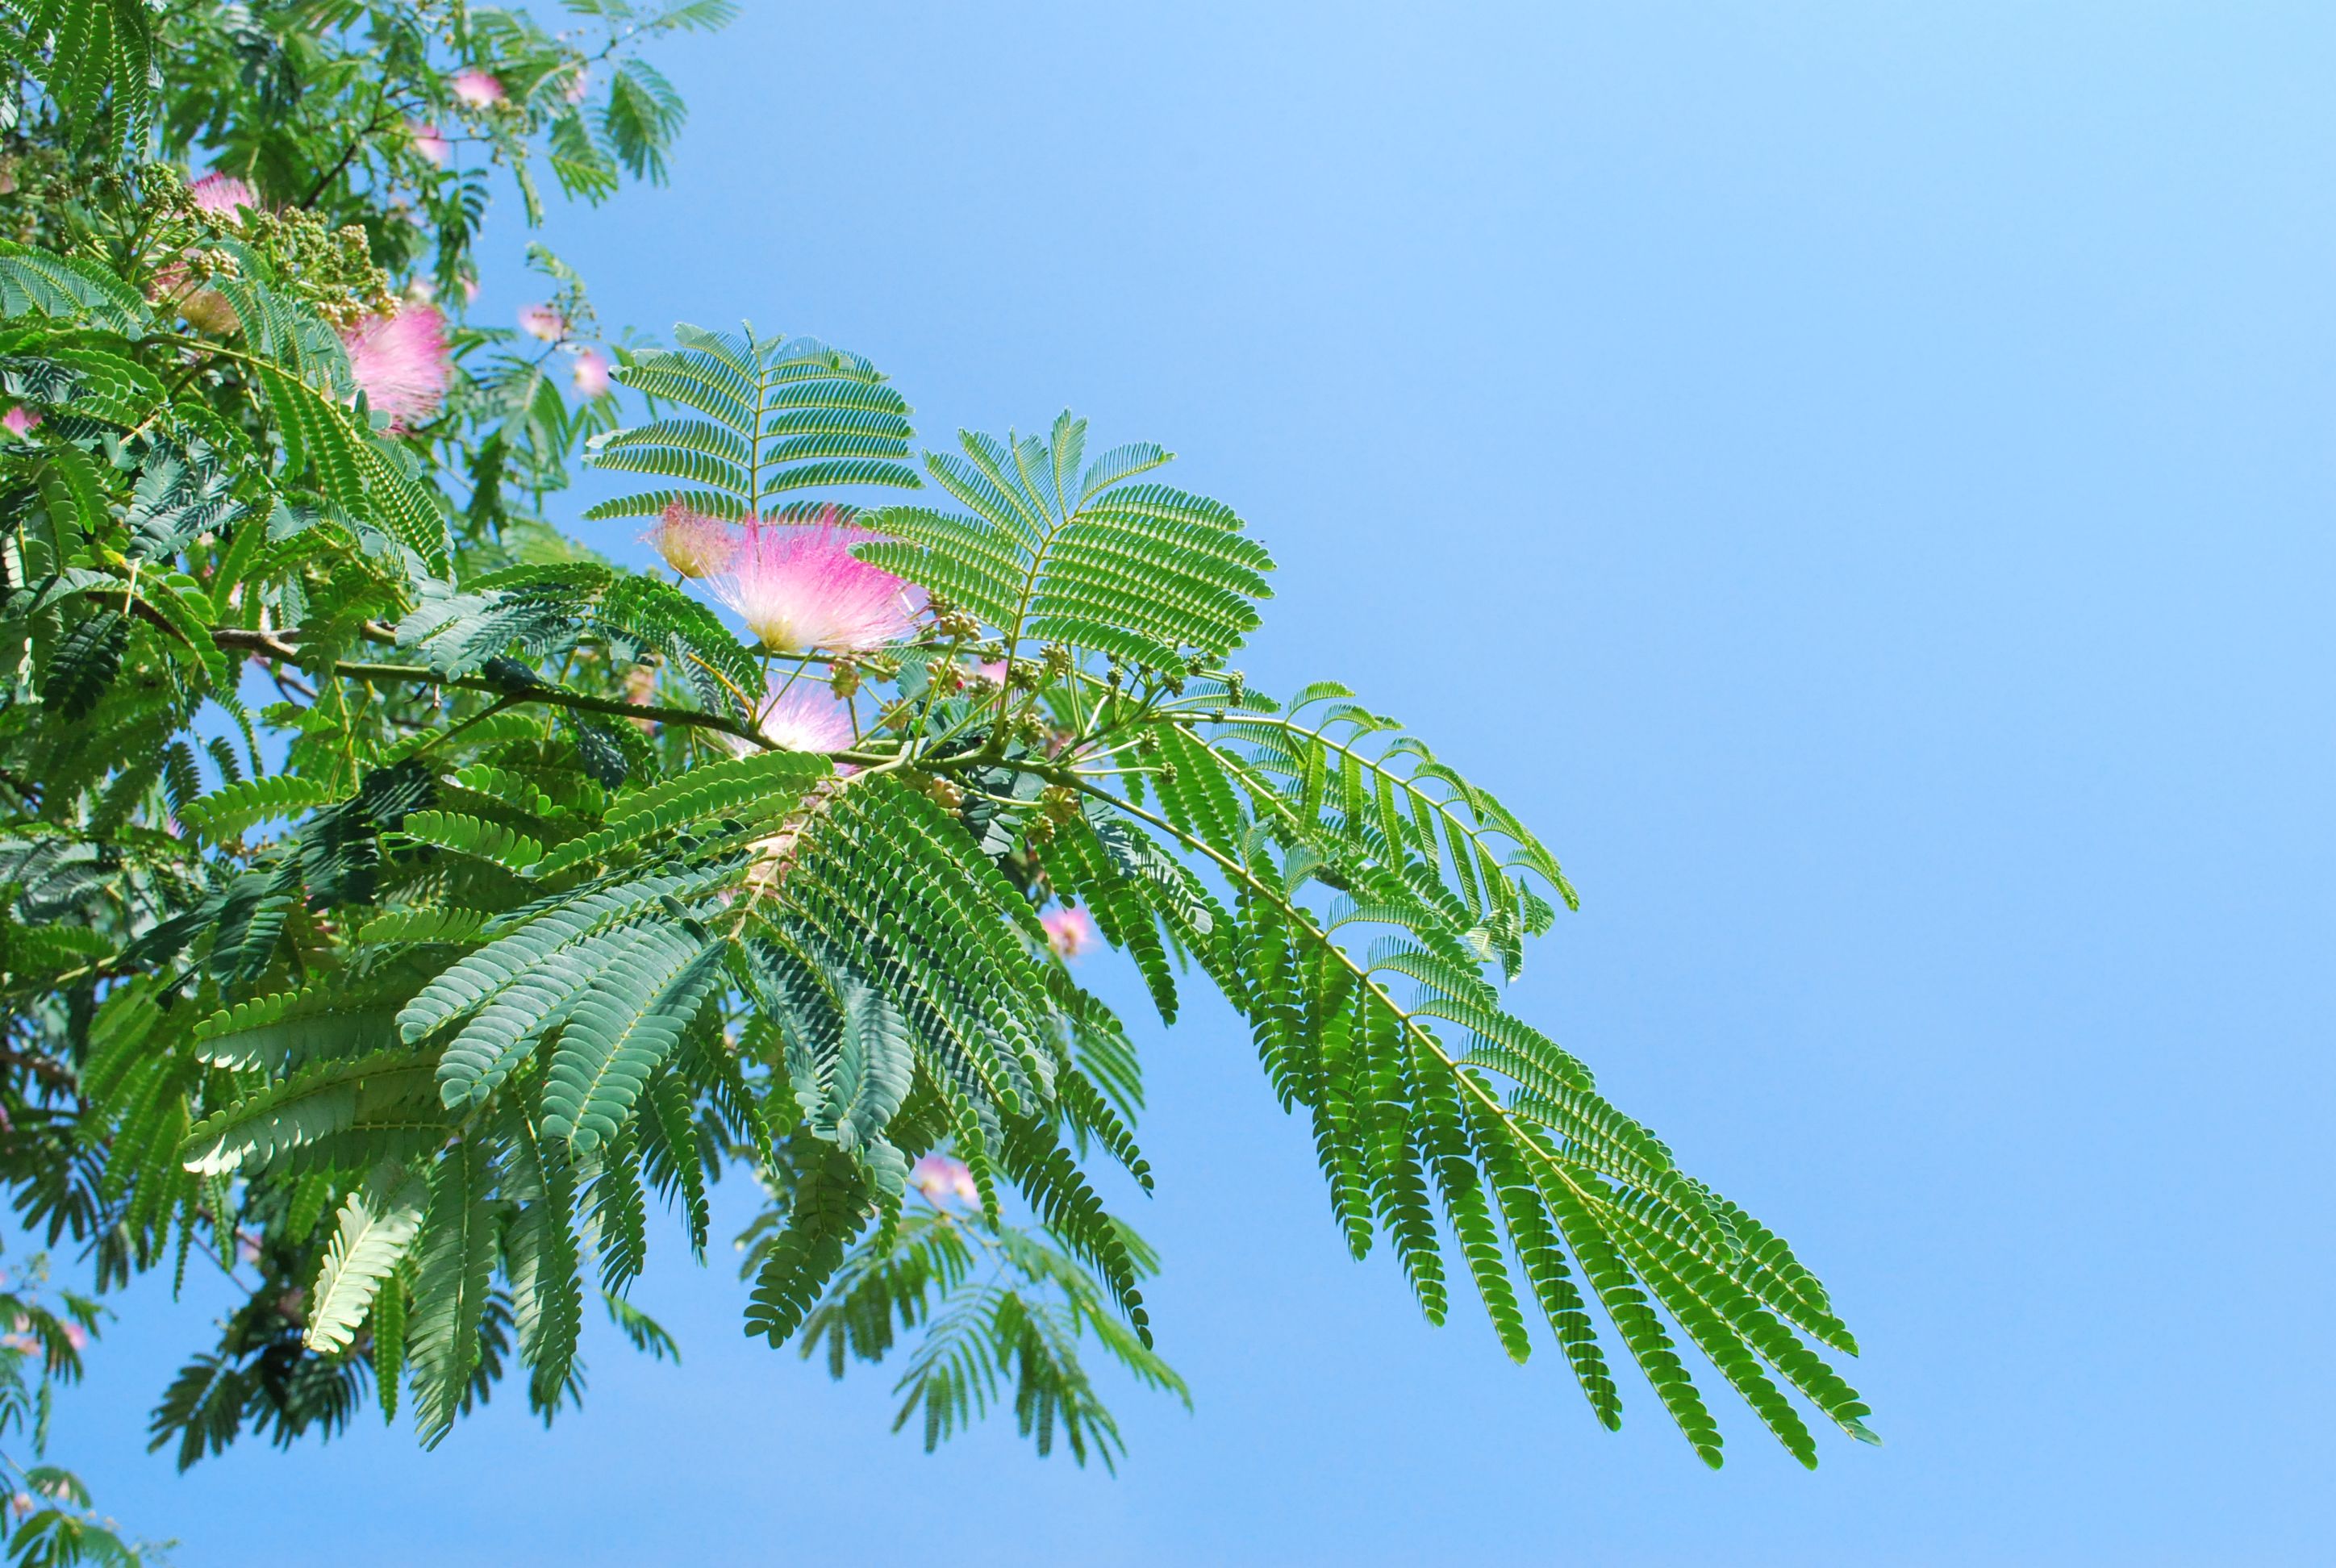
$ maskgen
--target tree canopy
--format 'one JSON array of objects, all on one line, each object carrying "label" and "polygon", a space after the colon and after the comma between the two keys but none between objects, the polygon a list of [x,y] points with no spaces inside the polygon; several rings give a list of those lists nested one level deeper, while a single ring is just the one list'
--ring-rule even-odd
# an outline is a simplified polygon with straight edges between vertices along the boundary
[{"label": "tree canopy", "polygon": [[[705,1256],[713,1182],[746,1175],[765,1196],[744,1242],[746,1330],[827,1363],[893,1362],[900,1420],[933,1445],[998,1406],[1037,1446],[1114,1464],[1123,1443],[1088,1367],[1097,1354],[1179,1397],[1143,1298],[1156,1256],[1095,1184],[1107,1164],[1146,1192],[1140,1038],[1077,979],[1072,961],[1105,949],[1132,962],[1163,1024],[1204,984],[1247,1019],[1269,1088],[1310,1135],[1348,1249],[1389,1248],[1430,1323],[1472,1295],[1511,1358],[1552,1343],[1600,1421],[1620,1424],[1625,1361],[1708,1464],[1722,1437],[1682,1353],[1691,1347],[1803,1463],[1818,1455],[1805,1410],[1864,1439],[1866,1407],[1821,1352],[1856,1350],[1819,1282],[1776,1234],[1697,1179],[1502,993],[1572,893],[1552,853],[1496,797],[1335,682],[1269,696],[1231,664],[1270,599],[1271,556],[1234,506],[1178,487],[1164,449],[1064,414],[1046,430],[920,440],[908,398],[868,359],[811,337],[676,326],[665,340],[603,336],[581,279],[538,245],[543,299],[509,329],[471,317],[481,217],[500,190],[539,225],[553,195],[596,203],[665,173],[685,111],[643,51],[671,32],[723,26],[731,6],[567,0],[560,31],[512,9],[375,0],[0,0],[0,1169],[24,1228],[86,1261],[88,1295],[1,1299],[0,1419],[74,1367],[100,1297],[147,1270],[221,1269],[246,1300],[158,1398],[151,1436],[186,1466],[251,1433],[286,1445],[379,1411],[433,1444],[506,1383],[548,1422],[583,1397],[578,1343],[589,1304],[653,1355],[672,1343],[628,1298],[655,1231]],[[129,1557],[62,1472],[19,1469],[39,1507],[2,1527],[21,1561]],[[668,570],[612,564],[558,525],[581,465],[637,485],[580,514],[644,527]]]}]

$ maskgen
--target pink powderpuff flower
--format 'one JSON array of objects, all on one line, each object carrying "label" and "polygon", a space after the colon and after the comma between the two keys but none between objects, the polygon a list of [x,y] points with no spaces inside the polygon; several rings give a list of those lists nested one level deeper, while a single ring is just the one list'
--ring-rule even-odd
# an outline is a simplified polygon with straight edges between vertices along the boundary
[{"label": "pink powderpuff flower", "polygon": [[190,193],[198,209],[209,215],[231,220],[239,220],[240,210],[244,209],[259,209],[260,203],[254,190],[246,181],[223,172],[214,171],[195,181],[190,188]]},{"label": "pink powderpuff flower", "polygon": [[409,303],[390,316],[376,316],[343,335],[355,380],[374,410],[388,414],[392,428],[400,430],[430,418],[443,403],[451,377],[451,362],[444,337],[444,316],[433,306]]},{"label": "pink powderpuff flower", "polygon": [[558,342],[566,336],[568,329],[566,318],[549,304],[530,304],[520,308],[517,317],[520,327],[527,335],[547,342]]},{"label": "pink powderpuff flower", "polygon": [[465,277],[460,281],[465,306],[474,304],[481,291],[480,286],[475,278]]},{"label": "pink powderpuff flower", "polygon": [[581,104],[589,95],[590,89],[590,75],[589,67],[579,63],[561,89],[562,98],[570,105]]},{"label": "pink powderpuff flower", "polygon": [[[764,703],[755,715],[755,724],[766,737],[786,750],[822,755],[849,749],[857,738],[852,706],[822,682],[800,677],[792,682],[775,675],[770,680]],[[753,749],[752,743],[737,737],[733,744],[741,754]]]},{"label": "pink powderpuff flower", "polygon": [[4,428],[15,436],[23,437],[42,422],[42,415],[19,404],[11,408],[4,414],[0,414],[0,428]]},{"label": "pink powderpuff flower", "polygon": [[890,572],[855,559],[850,548],[880,536],[823,520],[806,523],[748,522],[728,570],[708,581],[710,592],[742,618],[766,651],[798,654],[818,648],[840,652],[871,649],[910,636],[925,601],[924,593]]},{"label": "pink powderpuff flower", "polygon": [[953,1197],[970,1206],[979,1206],[980,1192],[965,1162],[938,1154],[929,1154],[916,1162],[911,1170],[909,1181],[930,1200],[938,1203]]},{"label": "pink powderpuff flower", "polygon": [[486,72],[473,68],[460,73],[450,80],[449,86],[455,98],[468,107],[482,109],[505,102],[506,94],[503,86],[496,77]]},{"label": "pink powderpuff flower", "polygon": [[1100,934],[1091,916],[1082,907],[1064,906],[1046,912],[1040,918],[1049,946],[1056,954],[1066,961],[1076,959],[1100,942]]},{"label": "pink powderpuff flower", "polygon": [[436,127],[415,121],[408,121],[405,127],[414,151],[429,163],[440,168],[446,167],[451,152],[451,143],[440,134]]},{"label": "pink powderpuff flower", "polygon": [[586,348],[575,354],[570,374],[575,388],[583,396],[596,398],[608,394],[611,387],[610,363],[606,355],[595,349]]},{"label": "pink powderpuff flower", "polygon": [[660,513],[657,524],[640,537],[654,546],[670,568],[686,578],[706,578],[727,570],[736,555],[740,541],[736,531],[724,520],[695,510],[678,501],[668,503]]},{"label": "pink powderpuff flower", "polygon": [[68,1344],[76,1351],[85,1349],[89,1341],[88,1331],[78,1323],[68,1320],[61,1325]]}]

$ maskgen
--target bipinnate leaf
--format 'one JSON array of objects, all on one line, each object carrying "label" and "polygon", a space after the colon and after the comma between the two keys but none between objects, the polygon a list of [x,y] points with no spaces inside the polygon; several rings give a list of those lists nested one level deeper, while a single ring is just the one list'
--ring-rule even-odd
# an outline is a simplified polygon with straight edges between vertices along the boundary
[{"label": "bipinnate leaf", "polygon": [[587,1154],[611,1139],[628,1117],[649,1074],[672,1052],[686,1027],[722,974],[723,944],[668,926],[640,929],[632,941],[608,956],[593,982],[570,1008],[545,1079],[540,1124],[545,1138],[565,1139],[578,1154]]},{"label": "bipinnate leaf", "polygon": [[420,1175],[395,1170],[380,1174],[364,1188],[350,1193],[343,1206],[336,1232],[327,1249],[310,1296],[304,1345],[312,1351],[336,1353],[346,1348],[365,1315],[383,1280],[395,1269],[420,1224],[429,1194],[427,1183]]}]

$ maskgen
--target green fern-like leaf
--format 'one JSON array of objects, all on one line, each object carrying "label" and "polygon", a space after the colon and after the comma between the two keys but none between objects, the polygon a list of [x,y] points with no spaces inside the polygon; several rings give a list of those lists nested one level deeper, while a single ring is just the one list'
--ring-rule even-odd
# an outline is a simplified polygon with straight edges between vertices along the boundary
[{"label": "green fern-like leaf", "polygon": [[411,1333],[417,1433],[424,1446],[433,1446],[449,1432],[481,1353],[480,1329],[494,1259],[495,1226],[490,1198],[494,1174],[492,1159],[478,1144],[465,1139],[446,1151],[431,1170],[429,1203],[421,1232]]},{"label": "green fern-like leaf", "polygon": [[394,1271],[419,1227],[429,1194],[426,1183],[417,1175],[406,1175],[384,1191],[379,1188],[352,1193],[342,1208],[337,1232],[327,1249],[310,1297],[304,1343],[311,1350],[333,1353],[346,1349],[385,1277]]},{"label": "green fern-like leaf", "polygon": [[[959,453],[928,453],[927,475],[969,510],[970,516],[906,506],[871,511],[864,521],[892,541],[861,546],[861,557],[946,595],[998,629],[1010,650],[1024,642],[1056,641],[1163,668],[1178,667],[1191,652],[1219,661],[1259,624],[1252,600],[1270,596],[1270,557],[1241,531],[1240,519],[1222,504],[1156,485],[1104,482],[1081,490],[1075,469],[1085,425],[1066,413],[1056,424],[1051,442],[1034,437],[1005,441],[965,432]],[[1128,474],[1156,465],[1144,447],[1145,461],[1126,463]]]},{"label": "green fern-like leaf", "polygon": [[776,341],[684,326],[676,327],[676,349],[642,355],[616,373],[619,381],[657,401],[677,404],[704,417],[660,419],[595,440],[589,459],[602,469],[664,477],[682,487],[601,502],[585,513],[590,519],[653,514],[673,500],[724,517],[767,516],[774,499],[803,489],[865,485],[913,488],[920,482],[904,461],[908,446],[907,405],[866,360],[807,338]]},{"label": "green fern-like leaf", "polygon": [[151,315],[147,303],[135,288],[91,260],[59,257],[27,245],[0,239],[0,316],[14,317],[34,314],[81,323],[131,336],[144,330]]},{"label": "green fern-like leaf", "polygon": [[402,822],[400,831],[410,839],[492,862],[515,872],[526,872],[544,858],[543,846],[534,839],[503,825],[458,813],[426,810],[409,813]]},{"label": "green fern-like leaf", "polygon": [[405,1039],[417,1042],[450,1020],[472,1011],[560,950],[626,921],[668,897],[687,897],[719,881],[719,872],[636,876],[559,897],[515,920],[516,927],[437,976],[399,1012],[399,1027]]},{"label": "green fern-like leaf", "polygon": [[204,1121],[189,1133],[180,1156],[186,1169],[204,1175],[263,1168],[295,1149],[361,1126],[426,1128],[430,1121],[416,1103],[426,1105],[433,1065],[428,1058],[400,1047],[349,1060],[327,1060],[264,1088]]},{"label": "green fern-like leaf", "polygon": [[613,1138],[629,1116],[649,1074],[673,1051],[683,1030],[722,972],[723,946],[668,927],[641,930],[636,940],[608,956],[593,983],[571,1006],[542,1091],[541,1129],[546,1138],[565,1138],[575,1151],[587,1154]]},{"label": "green fern-like leaf", "polygon": [[784,814],[793,807],[812,783],[832,773],[826,760],[797,753],[772,751],[703,766],[613,802],[603,827],[556,846],[536,869],[546,877],[611,854],[658,833],[712,817],[729,816],[749,823]]}]

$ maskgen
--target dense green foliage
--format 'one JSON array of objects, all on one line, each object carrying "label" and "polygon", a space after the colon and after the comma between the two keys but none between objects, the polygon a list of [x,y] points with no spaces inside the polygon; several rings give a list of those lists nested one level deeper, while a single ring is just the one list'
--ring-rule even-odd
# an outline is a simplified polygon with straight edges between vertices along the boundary
[{"label": "dense green foliage", "polygon": [[[462,295],[492,171],[601,200],[628,175],[657,179],[682,111],[634,47],[672,27],[719,25],[726,8],[568,0],[579,31],[551,35],[515,11],[352,1],[143,7],[134,0],[0,0],[8,211],[0,253],[0,958],[10,1021],[0,1066],[0,1165],[27,1224],[89,1249],[97,1289],[212,1259],[248,1298],[161,1398],[152,1433],[187,1465],[252,1429],[281,1443],[406,1406],[426,1444],[511,1376],[546,1418],[579,1397],[588,1294],[643,1349],[671,1346],[625,1299],[644,1263],[654,1197],[702,1255],[713,1181],[745,1168],[769,1195],[746,1238],[747,1329],[844,1368],[906,1347],[900,1414],[936,1441],[1008,1397],[1026,1435],[1110,1462],[1119,1439],[1080,1357],[1097,1346],[1148,1384],[1177,1392],[1142,1299],[1153,1254],[1095,1188],[1097,1161],[1152,1183],[1135,1141],[1142,1079],[1131,1036],[1065,963],[1044,916],[1075,905],[1137,967],[1164,1021],[1197,972],[1248,1019],[1270,1088],[1309,1128],[1348,1247],[1389,1246],[1431,1322],[1473,1292],[1511,1357],[1531,1354],[1538,1315],[1601,1422],[1620,1422],[1615,1345],[1709,1462],[1721,1437],[1679,1352],[1692,1343],[1793,1454],[1815,1462],[1801,1404],[1861,1437],[1865,1407],[1812,1346],[1855,1349],[1816,1281],[1772,1232],[1694,1179],[1500,994],[1570,891],[1552,854],[1493,796],[1334,684],[1271,700],[1227,664],[1257,625],[1273,562],[1232,508],[1166,482],[1167,452],[1142,442],[1091,451],[1085,423],[918,448],[907,401],[867,361],[813,341],[678,327],[672,346],[610,351],[625,396],[589,379],[589,308],[578,280],[537,250],[557,319],[539,336],[458,324],[445,397],[394,407],[352,356],[368,324]],[[644,484],[587,515],[854,525],[855,555],[930,594],[906,633],[881,646],[786,649],[743,643],[688,585],[607,564],[545,520],[581,460]],[[841,698],[850,738],[813,753],[780,745],[765,680]],[[190,162],[242,181],[251,201],[225,210],[189,189]]]}]

